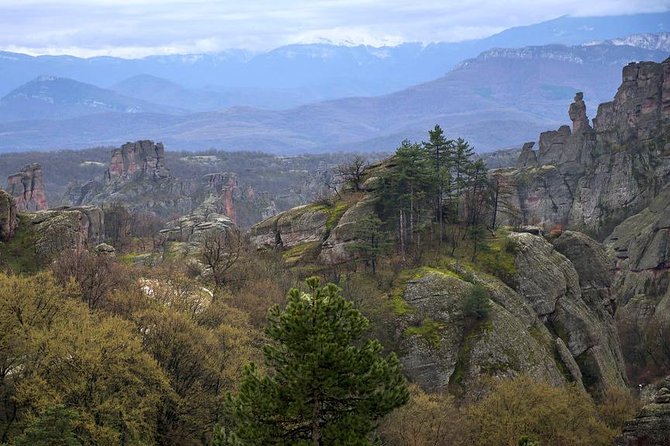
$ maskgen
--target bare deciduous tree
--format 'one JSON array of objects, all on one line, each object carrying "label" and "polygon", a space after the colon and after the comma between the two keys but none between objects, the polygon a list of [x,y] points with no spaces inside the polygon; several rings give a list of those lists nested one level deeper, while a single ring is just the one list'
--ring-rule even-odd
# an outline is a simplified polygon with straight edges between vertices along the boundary
[{"label": "bare deciduous tree", "polygon": [[240,231],[235,228],[230,228],[224,231],[209,231],[201,237],[200,259],[210,271],[212,279],[217,289],[221,289],[226,284],[226,273],[238,260],[242,251],[244,244]]},{"label": "bare deciduous tree", "polygon": [[361,155],[356,155],[350,162],[340,165],[335,168],[335,174],[341,184],[351,184],[356,192],[361,191],[363,187],[363,182],[366,171],[367,172],[369,165],[365,159]]}]

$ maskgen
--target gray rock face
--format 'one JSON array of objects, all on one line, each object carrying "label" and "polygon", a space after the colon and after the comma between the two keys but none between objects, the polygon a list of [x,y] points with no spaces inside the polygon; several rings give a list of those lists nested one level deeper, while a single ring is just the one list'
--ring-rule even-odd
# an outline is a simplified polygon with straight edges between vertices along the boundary
[{"label": "gray rock face", "polygon": [[575,96],[574,101],[570,106],[569,111],[569,116],[573,123],[572,133],[576,133],[591,129],[586,113],[586,106],[584,101],[582,92],[578,92]]},{"label": "gray rock face", "polygon": [[167,223],[160,233],[167,241],[176,242],[184,242],[188,243],[190,251],[198,248],[202,236],[207,233],[213,231],[225,232],[235,229],[234,222],[228,217],[220,213],[217,205],[217,201],[214,197],[210,197],[192,213],[171,221]]},{"label": "gray rock face", "polygon": [[[586,388],[595,391],[604,391],[613,387],[623,387],[626,381],[624,365],[614,321],[610,311],[611,305],[606,255],[596,242],[581,234],[568,232],[561,235],[558,240],[565,236],[565,240],[556,242],[557,249],[541,237],[525,233],[510,235],[519,248],[515,263],[518,272],[516,291],[526,299],[549,330],[562,340],[579,367]],[[563,250],[570,258],[558,251]],[[594,262],[588,264],[592,257]]]},{"label": "gray rock face", "polygon": [[36,235],[35,248],[38,255],[48,258],[54,258],[64,251],[72,249],[77,250],[90,249],[102,243],[104,238],[104,215],[101,209],[93,206],[84,206],[82,207],[63,207],[39,212],[32,214],[31,225]]},{"label": "gray rock face", "polygon": [[129,142],[112,151],[110,165],[105,175],[106,182],[114,182],[120,179],[127,180],[131,178],[148,177],[155,179],[166,178],[170,177],[169,170],[165,165],[164,158],[164,146],[160,142],[156,144],[152,141],[148,140],[140,140],[142,141]]},{"label": "gray rock face", "polygon": [[[399,318],[399,324],[401,361],[407,374],[426,390],[435,391],[460,388],[468,395],[477,394],[478,378],[486,375],[501,378],[507,378],[522,374],[557,385],[572,379],[560,373],[563,366],[557,362],[553,337],[539,320],[524,298],[497,280],[474,275],[474,282],[485,284],[491,295],[491,312],[484,324],[470,330],[466,330],[467,321],[462,314],[463,303],[474,285],[451,271],[426,270],[419,278],[408,280],[402,297],[408,306],[406,313]],[[568,355],[567,360],[575,368],[574,360]]]},{"label": "gray rock face", "polygon": [[[657,391],[653,401],[642,408],[635,418],[625,423],[622,435],[616,441],[616,446],[670,446],[670,391],[668,387],[663,386]],[[670,382],[670,377],[664,381],[666,385]]]},{"label": "gray rock face", "polygon": [[12,238],[18,225],[16,204],[11,195],[0,188],[0,241],[7,241]]},{"label": "gray rock face", "polygon": [[535,142],[528,142],[523,145],[520,154],[516,164],[517,168],[537,167],[538,163],[536,151],[533,151],[533,147],[535,144]]},{"label": "gray rock face", "polygon": [[670,58],[662,63],[645,62],[630,64],[623,69],[623,81],[613,101],[600,105],[592,129],[588,124],[582,95],[577,95],[568,112],[574,127],[563,126],[556,131],[545,132],[540,135],[539,150],[536,154],[538,168],[532,161],[532,154],[527,150],[523,152],[516,170],[506,172],[517,184],[519,205],[527,223],[543,225],[548,229],[556,225],[583,230],[603,238],[620,222],[646,207],[670,177]]},{"label": "gray rock face", "polygon": [[670,354],[665,347],[670,337],[670,189],[666,188],[643,211],[628,218],[615,228],[604,243],[610,255],[615,261],[614,292],[617,308],[616,318],[621,336],[623,352],[632,369],[634,375],[644,374],[646,368],[650,366],[652,371],[670,365]]}]

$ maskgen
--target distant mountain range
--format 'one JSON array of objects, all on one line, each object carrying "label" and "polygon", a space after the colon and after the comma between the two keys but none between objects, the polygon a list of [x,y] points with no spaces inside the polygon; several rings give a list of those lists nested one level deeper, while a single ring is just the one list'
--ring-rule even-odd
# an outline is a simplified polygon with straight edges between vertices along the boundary
[{"label": "distant mountain range", "polygon": [[[344,150],[371,151],[393,150],[403,138],[422,139],[427,130],[439,122],[451,136],[461,136],[469,140],[481,151],[514,146],[536,137],[538,133],[567,121],[567,109],[576,91],[583,91],[592,117],[597,104],[612,98],[620,82],[622,65],[635,60],[665,60],[669,34],[654,34],[576,46],[548,45],[508,49],[492,49],[462,63],[436,80],[377,97],[358,97],[324,101],[283,110],[267,110],[238,106],[219,111],[187,112],[183,110],[202,110],[227,98],[225,94],[201,94],[168,80],[150,76],[135,77],[105,89],[66,79],[42,76],[11,92],[0,100],[0,151],[91,147],[95,145],[116,145],[128,140],[149,138],[162,141],[173,149],[206,149],[212,147],[233,150],[258,150],[279,153]],[[17,116],[35,118],[28,121],[16,121]],[[642,48],[623,43],[643,42]]]},{"label": "distant mountain range", "polygon": [[[141,75],[156,76],[181,86],[199,99],[194,107],[198,110],[214,110],[233,105],[244,105],[262,108],[283,109],[317,101],[355,96],[374,96],[389,93],[443,76],[456,64],[492,48],[514,48],[536,45],[558,44],[573,45],[616,38],[633,34],[670,32],[670,12],[664,13],[606,17],[563,17],[533,25],[512,28],[487,38],[454,43],[437,43],[426,45],[410,43],[394,47],[342,46],[325,44],[291,45],[256,55],[244,50],[231,50],[216,54],[156,56],[132,60],[109,57],[98,57],[85,59],[68,56],[47,56],[33,57],[16,53],[0,52],[0,97],[38,76],[49,75],[73,79],[106,88],[117,86],[122,94],[128,94],[123,85],[130,82],[134,89],[134,96],[155,102],[155,83],[129,79]],[[176,92],[167,100],[172,106],[181,93]]]}]

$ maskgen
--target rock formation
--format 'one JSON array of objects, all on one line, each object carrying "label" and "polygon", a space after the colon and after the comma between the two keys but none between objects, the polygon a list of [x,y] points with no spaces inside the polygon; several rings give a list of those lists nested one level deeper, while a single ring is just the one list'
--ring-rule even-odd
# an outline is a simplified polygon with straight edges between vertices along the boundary
[{"label": "rock formation", "polygon": [[622,434],[616,441],[616,446],[670,446],[670,376],[663,381],[652,402],[644,406],[634,419],[626,422]]},{"label": "rock formation", "polygon": [[13,236],[18,225],[17,216],[17,210],[15,201],[12,196],[0,188],[0,241],[8,241]]},{"label": "rock formation", "polygon": [[[541,236],[528,233],[513,233],[509,240],[517,247],[515,287],[511,288],[497,279],[464,268],[455,262],[445,269],[423,268],[412,274],[395,298],[400,300],[396,324],[398,350],[405,370],[412,379],[428,390],[460,389],[468,393],[476,391],[478,379],[483,375],[511,377],[522,373],[555,384],[574,381],[595,394],[614,387],[624,387],[626,382],[624,366],[613,317],[612,265],[602,246],[584,234],[564,230],[551,244]],[[345,199],[332,205],[314,204],[303,206],[281,213],[254,226],[251,231],[251,241],[259,248],[283,248],[285,261],[291,262],[303,259],[310,262],[318,258],[319,264],[334,265],[354,260],[355,251],[347,248],[356,241],[358,223],[375,214],[376,189],[380,172],[394,163],[392,159],[370,169],[360,197],[352,202]],[[484,285],[491,294],[491,316],[484,330],[469,333],[462,312],[463,303],[475,282]]]},{"label": "rock formation", "polygon": [[126,143],[122,147],[112,150],[110,164],[102,179],[90,181],[82,186],[72,186],[67,194],[71,203],[76,206],[89,205],[103,206],[119,202],[133,212],[149,212],[165,217],[172,217],[193,211],[192,188],[190,183],[185,183],[172,177],[165,163],[163,144],[145,140],[132,143]]},{"label": "rock formation", "polygon": [[613,317],[610,288],[611,284],[611,266],[603,248],[596,242],[583,234],[565,230],[554,242],[553,246],[542,237],[526,233],[514,234],[510,237],[517,243],[516,268],[518,272],[515,289],[531,306],[550,331],[564,342],[584,378],[583,383],[588,389],[601,392],[613,387],[623,387],[626,381],[623,358]]},{"label": "rock formation", "polygon": [[535,144],[535,142],[528,142],[523,144],[519,157],[516,164],[517,168],[537,167],[538,162],[537,159],[537,155],[535,151],[533,151],[533,147]]},{"label": "rock formation", "polygon": [[568,114],[573,123],[572,132],[575,133],[591,129],[588,119],[586,115],[586,107],[585,103],[583,99],[583,92],[577,92],[573,102],[570,106]]},{"label": "rock formation", "polygon": [[162,143],[155,143],[149,140],[143,140],[135,142],[129,142],[112,151],[110,165],[105,175],[105,179],[110,182],[114,182],[120,179],[127,180],[132,178],[145,177],[156,179],[168,178],[170,175],[164,161],[164,147]]},{"label": "rock formation", "polygon": [[[600,104],[592,129],[588,124],[582,95],[578,94],[568,113],[574,127],[563,126],[556,131],[541,133],[538,152],[525,145],[516,168],[499,171],[517,188],[516,203],[521,211],[523,223],[537,225],[549,230],[555,226],[584,231],[603,241],[609,254],[615,261],[612,265],[615,275],[607,292],[607,280],[600,278],[591,284],[590,294],[598,295],[597,301],[610,300],[608,310],[614,313],[621,340],[623,355],[627,360],[631,377],[646,375],[656,376],[670,365],[670,356],[667,352],[667,339],[670,335],[670,178],[670,58],[661,63],[645,62],[628,64],[623,70],[622,81],[613,101]],[[560,244],[561,237],[554,246],[568,257],[578,253],[567,243]],[[572,240],[578,246],[585,246],[578,240]],[[587,272],[589,264],[580,266]]]},{"label": "rock formation", "polygon": [[64,251],[71,249],[80,250],[93,248],[104,241],[104,215],[101,209],[93,206],[86,206],[82,207],[65,207],[57,208],[46,211],[40,211],[31,215],[30,226],[35,235],[35,250],[38,255],[44,258],[54,258]]},{"label": "rock formation", "polygon": [[564,125],[556,131],[545,132],[540,135],[536,166],[528,149],[522,152],[517,168],[506,172],[517,183],[518,203],[526,223],[540,225],[548,229],[556,225],[584,230],[602,239],[621,221],[645,208],[670,178],[670,76],[670,58],[662,63],[645,62],[628,64],[623,70],[623,81],[613,101],[599,105],[592,130],[588,124],[582,95],[578,94],[570,107],[569,115],[573,122],[573,129]]},{"label": "rock formation", "polygon": [[43,178],[42,169],[39,164],[30,164],[22,168],[21,171],[8,177],[8,192],[14,197],[18,211],[34,211],[45,210],[48,208]]},{"label": "rock formation", "polygon": [[218,201],[215,197],[211,196],[192,213],[171,221],[167,223],[160,233],[166,241],[175,242],[186,242],[190,244],[190,248],[197,248],[200,237],[204,234],[211,231],[228,231],[235,228],[234,222],[227,216],[221,213]]},{"label": "rock formation", "polygon": [[[237,176],[232,173],[216,173],[203,176],[203,181],[204,191],[210,196],[218,196],[223,205],[222,213],[234,223],[237,223],[235,203],[240,195],[238,185]],[[251,200],[253,200],[253,189],[247,191],[247,196],[251,195]]]}]

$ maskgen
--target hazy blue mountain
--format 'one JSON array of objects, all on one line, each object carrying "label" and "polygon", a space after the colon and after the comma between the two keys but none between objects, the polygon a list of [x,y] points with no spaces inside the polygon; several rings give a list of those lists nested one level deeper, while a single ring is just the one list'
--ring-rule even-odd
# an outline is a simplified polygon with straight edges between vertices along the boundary
[{"label": "hazy blue mountain", "polygon": [[0,122],[34,119],[62,119],[85,116],[98,113],[117,112],[128,114],[134,114],[151,112],[172,113],[180,113],[178,109],[158,105],[121,95],[115,92],[70,79],[48,76],[41,76],[12,91],[0,99]]},{"label": "hazy blue mountain", "polygon": [[278,109],[295,107],[308,102],[314,102],[346,96],[355,96],[357,91],[342,91],[337,89],[312,87],[280,88],[234,87],[210,86],[203,88],[187,88],[166,79],[151,75],[141,74],[124,80],[114,85],[110,89],[124,95],[133,97],[157,104],[161,104],[173,107],[187,108],[192,111],[208,111],[219,110],[236,105],[243,105],[266,109]]},{"label": "hazy blue mountain", "polygon": [[605,43],[570,47],[558,45],[539,46],[516,49],[493,49],[462,63],[441,78],[393,93],[372,98],[358,97],[319,102],[285,110],[264,110],[248,107],[232,107],[223,111],[197,113],[184,116],[161,113],[141,113],[133,114],[113,112],[74,119],[0,123],[0,151],[88,147],[96,145],[117,145],[125,141],[146,138],[160,140],[175,149],[206,149],[212,147],[233,150],[259,150],[277,153],[292,153],[337,150],[384,151],[393,150],[403,138],[422,139],[427,130],[439,122],[451,136],[464,136],[481,151],[514,146],[537,137],[540,132],[568,122],[567,109],[576,91],[583,91],[591,118],[597,104],[611,99],[620,83],[622,66],[633,60],[665,60],[668,52]]},{"label": "hazy blue mountain", "polygon": [[[188,89],[207,89],[229,94],[232,89],[241,89],[239,97],[229,96],[235,105],[251,105],[264,107],[283,108],[320,100],[352,96],[370,96],[384,94],[434,79],[443,75],[457,63],[494,47],[520,47],[555,43],[572,45],[597,40],[605,40],[636,33],[670,31],[670,12],[624,16],[575,18],[563,17],[534,25],[512,28],[488,38],[454,43],[436,43],[428,45],[409,43],[395,47],[343,46],[323,44],[289,45],[259,55],[240,50],[232,50],[216,54],[157,56],[133,60],[105,57],[85,59],[68,56],[46,56],[34,57],[0,51],[0,96],[5,94],[22,84],[42,74],[48,74],[69,78],[103,87],[109,87],[134,76],[148,74],[179,84]],[[273,98],[262,104],[262,95]]]}]

